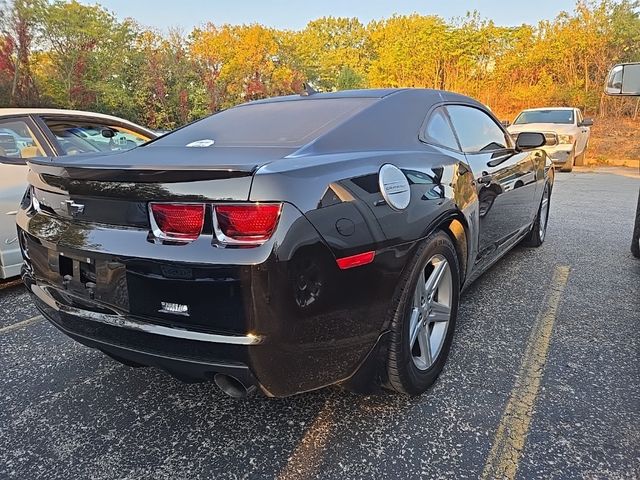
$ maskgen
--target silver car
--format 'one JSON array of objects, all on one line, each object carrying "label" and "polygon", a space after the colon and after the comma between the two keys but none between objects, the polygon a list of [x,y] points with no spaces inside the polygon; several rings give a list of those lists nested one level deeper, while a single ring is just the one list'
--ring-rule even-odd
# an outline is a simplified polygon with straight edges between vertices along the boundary
[{"label": "silver car", "polygon": [[590,128],[593,124],[592,119],[584,118],[579,108],[554,107],[552,108],[539,108],[523,110],[516,118],[512,124],[508,126],[508,130],[514,137],[523,132],[543,132],[547,138],[547,144],[544,149],[555,165],[563,171],[570,172],[574,165],[582,165],[587,151],[590,134]]},{"label": "silver car", "polygon": [[49,109],[0,108],[0,157],[12,164],[0,164],[0,278],[4,279],[19,275],[22,262],[22,258],[17,240],[14,216],[27,185],[27,169],[24,159],[35,157],[52,157],[81,154],[120,151],[132,148],[158,136],[153,131],[117,117],[81,111]]}]

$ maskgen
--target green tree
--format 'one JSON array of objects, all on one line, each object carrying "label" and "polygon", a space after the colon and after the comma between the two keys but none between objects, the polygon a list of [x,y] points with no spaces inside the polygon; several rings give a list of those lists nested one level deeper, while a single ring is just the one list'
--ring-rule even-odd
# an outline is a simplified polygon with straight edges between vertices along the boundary
[{"label": "green tree", "polygon": [[344,88],[339,86],[338,82],[348,80],[358,86],[363,86],[370,53],[369,39],[365,26],[356,18],[323,17],[308,23],[305,29],[295,34],[295,51],[298,58],[298,63],[307,81],[324,91]]},{"label": "green tree", "polygon": [[365,84],[364,82],[364,78],[353,70],[352,67],[344,66],[340,71],[336,80],[336,90],[342,90],[363,88]]},{"label": "green tree", "polygon": [[118,22],[113,15],[100,7],[83,5],[74,0],[70,2],[56,0],[43,10],[41,25],[44,41],[49,54],[50,70],[43,72],[47,79],[41,79],[45,86],[44,90],[52,103],[69,107],[90,109],[99,106],[108,107],[119,94],[127,95],[127,87],[119,80],[122,69],[129,61],[129,55],[132,49],[135,32],[129,22]]},{"label": "green tree", "polygon": [[386,20],[371,23],[368,28],[372,46],[373,53],[368,75],[368,82],[371,86],[384,87],[419,87],[438,88],[441,83],[442,70],[446,57],[447,24],[440,18],[435,16],[423,16],[415,14],[407,16],[394,16]]},{"label": "green tree", "polygon": [[[43,0],[15,0],[9,4],[5,2],[0,3],[0,30],[1,34],[0,65],[0,75],[4,76],[6,93],[4,97],[9,105],[32,105],[38,103],[38,93],[34,83],[31,71],[31,54],[33,43],[36,38],[38,22],[41,11],[45,4]],[[11,84],[6,85],[7,79]]]}]

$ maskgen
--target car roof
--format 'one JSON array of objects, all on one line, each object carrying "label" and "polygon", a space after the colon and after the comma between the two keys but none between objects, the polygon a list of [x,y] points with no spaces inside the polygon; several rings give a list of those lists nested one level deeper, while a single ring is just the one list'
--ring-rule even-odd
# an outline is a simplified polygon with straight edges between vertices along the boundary
[{"label": "car roof", "polygon": [[5,117],[23,115],[60,115],[82,117],[89,117],[97,119],[106,120],[131,126],[148,132],[153,133],[150,129],[121,118],[115,116],[92,112],[75,110],[44,108],[0,108],[0,118]]},{"label": "car roof", "polygon": [[291,95],[267,98],[240,104],[232,108],[241,107],[251,105],[290,101],[307,101],[327,99],[360,98],[384,99],[391,96],[398,97],[408,97],[419,98],[423,100],[468,103],[480,106],[486,107],[470,97],[443,90],[420,88],[385,88],[381,89],[366,89],[344,90],[332,92],[320,92],[308,95]]},{"label": "car roof", "polygon": [[263,103],[269,103],[285,101],[298,101],[324,99],[335,98],[380,98],[409,89],[387,88],[385,89],[366,89],[344,90],[332,92],[319,92],[307,95],[299,94],[288,95],[261,99],[238,105],[237,106],[251,105]]}]

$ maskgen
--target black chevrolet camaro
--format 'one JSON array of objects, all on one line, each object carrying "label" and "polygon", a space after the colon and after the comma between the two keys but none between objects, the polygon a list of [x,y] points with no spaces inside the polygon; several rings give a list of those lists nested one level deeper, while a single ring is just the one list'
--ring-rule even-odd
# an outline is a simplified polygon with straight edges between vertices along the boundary
[{"label": "black chevrolet camaro", "polygon": [[186,381],[213,380],[226,394],[241,397],[257,389],[270,396],[286,396],[338,383],[356,391],[373,391],[380,386],[410,395],[422,394],[441,372],[451,345],[461,290],[515,245],[539,246],[544,241],[554,176],[551,162],[540,148],[546,141],[541,133],[521,133],[515,142],[487,107],[467,97],[443,91],[415,89],[349,91],[274,98],[241,105],[206,118],[125,153],[29,160],[29,186],[16,219],[24,261],[23,278],[42,314],[65,334],[130,366],[157,366]]}]

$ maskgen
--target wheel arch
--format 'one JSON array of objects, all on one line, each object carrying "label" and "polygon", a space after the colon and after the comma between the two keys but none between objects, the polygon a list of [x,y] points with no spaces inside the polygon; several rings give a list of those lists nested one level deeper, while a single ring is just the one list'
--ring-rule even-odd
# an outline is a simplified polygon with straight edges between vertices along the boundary
[{"label": "wheel arch", "polygon": [[444,231],[451,239],[454,245],[456,252],[460,269],[460,285],[462,286],[466,277],[470,252],[469,231],[469,227],[464,215],[460,212],[453,212],[440,222],[436,228]]},{"label": "wheel arch", "polygon": [[447,234],[454,245],[460,270],[460,284],[463,285],[469,270],[469,263],[472,245],[470,228],[467,220],[464,214],[458,210],[450,210],[441,215],[429,225],[421,239],[421,240],[433,233],[440,230]]}]

